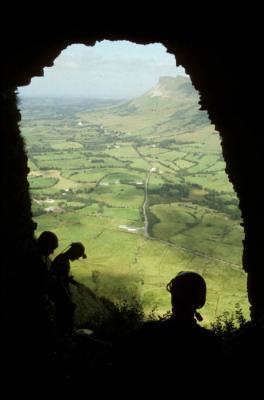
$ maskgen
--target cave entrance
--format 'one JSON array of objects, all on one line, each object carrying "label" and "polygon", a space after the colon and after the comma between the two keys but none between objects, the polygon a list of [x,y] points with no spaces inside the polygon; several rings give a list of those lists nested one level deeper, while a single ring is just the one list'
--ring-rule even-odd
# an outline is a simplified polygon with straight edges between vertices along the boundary
[{"label": "cave entrance", "polygon": [[245,275],[241,266],[243,234],[237,197],[227,177],[218,134],[210,123],[206,112],[199,110],[199,97],[184,70],[176,68],[174,55],[166,53],[166,48],[159,43],[144,46],[125,41],[119,42],[101,41],[90,47],[78,44],[68,47],[55,61],[55,66],[46,70],[44,78],[34,78],[30,86],[19,89],[22,118],[22,133],[26,140],[30,171],[29,176],[33,214],[38,225],[38,233],[44,230],[53,230],[60,239],[60,251],[71,241],[82,241],[86,247],[89,259],[73,264],[73,275],[99,293],[116,301],[140,299],[148,313],[154,307],[160,314],[170,309],[169,297],[165,290],[166,283],[180,270],[193,270],[204,275],[208,285],[208,298],[204,313],[206,322],[213,320],[220,313],[233,310],[238,302],[247,313],[247,299],[245,291]]}]

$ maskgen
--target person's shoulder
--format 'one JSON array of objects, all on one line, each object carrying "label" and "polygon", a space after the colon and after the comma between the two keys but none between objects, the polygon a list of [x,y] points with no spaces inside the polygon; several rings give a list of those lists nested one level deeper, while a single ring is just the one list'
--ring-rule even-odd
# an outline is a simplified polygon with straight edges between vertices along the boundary
[{"label": "person's shoulder", "polygon": [[207,328],[197,325],[197,329],[198,329],[201,340],[209,346],[214,348],[219,349],[222,347],[222,343],[220,338],[211,330]]},{"label": "person's shoulder", "polygon": [[198,324],[196,325],[198,330],[199,330],[201,334],[205,336],[214,338],[218,338],[218,336],[211,330]]},{"label": "person's shoulder", "polygon": [[55,272],[63,266],[67,264],[68,262],[67,258],[66,258],[65,254],[62,253],[57,256],[56,256],[51,265],[51,270]]},{"label": "person's shoulder", "polygon": [[133,330],[125,337],[132,341],[136,341],[138,340],[140,341],[145,339],[150,339],[152,334],[158,331],[160,327],[160,325],[158,321],[145,321],[141,326],[136,329]]},{"label": "person's shoulder", "polygon": [[62,253],[58,255],[54,258],[54,259],[52,263],[52,267],[53,266],[61,262],[62,260],[63,262],[65,258],[63,253]]},{"label": "person's shoulder", "polygon": [[65,259],[66,258],[64,253],[61,253],[59,254],[55,257],[53,262],[57,261],[58,260]]}]

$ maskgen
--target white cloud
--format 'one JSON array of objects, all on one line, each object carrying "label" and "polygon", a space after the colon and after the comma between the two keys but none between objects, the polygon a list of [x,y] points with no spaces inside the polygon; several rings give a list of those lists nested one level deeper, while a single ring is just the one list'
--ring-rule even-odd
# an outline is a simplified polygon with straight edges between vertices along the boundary
[{"label": "white cloud", "polygon": [[160,44],[140,45],[125,41],[102,41],[91,47],[78,44],[70,46],[62,52],[58,58],[54,61],[54,67],[44,68],[44,77],[39,77],[33,78],[30,85],[26,87],[19,88],[20,95],[35,96],[79,96],[113,98],[128,98],[139,96],[156,84],[160,76],[168,75],[170,76],[185,75],[184,69],[180,67],[176,67],[176,61],[174,56],[166,52],[166,48]]}]

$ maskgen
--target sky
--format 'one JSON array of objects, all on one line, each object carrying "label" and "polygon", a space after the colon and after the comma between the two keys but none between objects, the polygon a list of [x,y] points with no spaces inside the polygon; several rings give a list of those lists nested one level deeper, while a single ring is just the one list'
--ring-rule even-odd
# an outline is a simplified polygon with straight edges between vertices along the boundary
[{"label": "sky", "polygon": [[176,67],[176,63],[175,56],[166,52],[166,48],[160,43],[141,45],[126,41],[112,41],[104,40],[96,43],[93,47],[80,44],[75,44],[68,47],[60,54],[54,62],[54,67],[44,68],[44,77],[36,77],[31,80],[31,84],[27,86],[18,88],[19,96],[24,97],[79,97],[113,99],[124,99],[133,98],[141,95],[157,84],[160,76],[170,76],[185,75],[185,70],[181,67]]}]

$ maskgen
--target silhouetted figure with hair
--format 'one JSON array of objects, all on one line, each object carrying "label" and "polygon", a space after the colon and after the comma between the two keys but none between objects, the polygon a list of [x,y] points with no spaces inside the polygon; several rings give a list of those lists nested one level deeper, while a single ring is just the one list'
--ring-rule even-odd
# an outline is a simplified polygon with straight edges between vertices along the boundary
[{"label": "silhouetted figure with hair", "polygon": [[58,239],[57,237],[53,232],[49,231],[43,231],[40,235],[37,240],[37,243],[38,249],[42,259],[48,270],[50,269],[51,263],[49,256],[54,253],[54,251],[58,246]]},{"label": "silhouetted figure with hair", "polygon": [[55,283],[54,278],[51,272],[51,265],[52,261],[49,256],[54,253],[54,251],[58,246],[58,238],[53,232],[49,231],[43,231],[40,235],[37,240],[37,249],[40,267],[41,267],[41,275],[43,291],[43,297],[47,314],[51,324],[55,314],[54,307],[53,299],[54,283]]},{"label": "silhouetted figure with hair", "polygon": [[204,306],[206,299],[206,284],[202,276],[194,272],[181,272],[167,284],[167,289],[171,295],[172,312],[170,317],[148,322],[143,325],[139,330],[130,335],[120,347],[118,357],[118,367],[122,375],[127,369],[126,380],[133,375],[134,385],[141,384],[146,388],[146,384],[151,388],[151,383],[145,381],[146,376],[151,376],[154,387],[167,387],[167,382],[170,382],[172,392],[177,392],[182,385],[186,385],[186,390],[193,389],[200,379],[218,379],[217,371],[221,363],[221,342],[213,332],[200,326],[197,322],[203,320],[197,310]]},{"label": "silhouetted figure with hair", "polygon": [[70,262],[78,259],[81,257],[86,259],[85,248],[82,243],[78,242],[74,242],[69,245],[64,252],[60,253],[54,260],[51,266],[51,271],[54,276],[56,280],[56,284],[53,297],[56,307],[56,317],[57,327],[59,334],[63,336],[68,334],[70,336],[73,332],[73,321],[75,305],[72,300],[70,289],[70,283],[74,284],[78,284],[70,274]]}]

